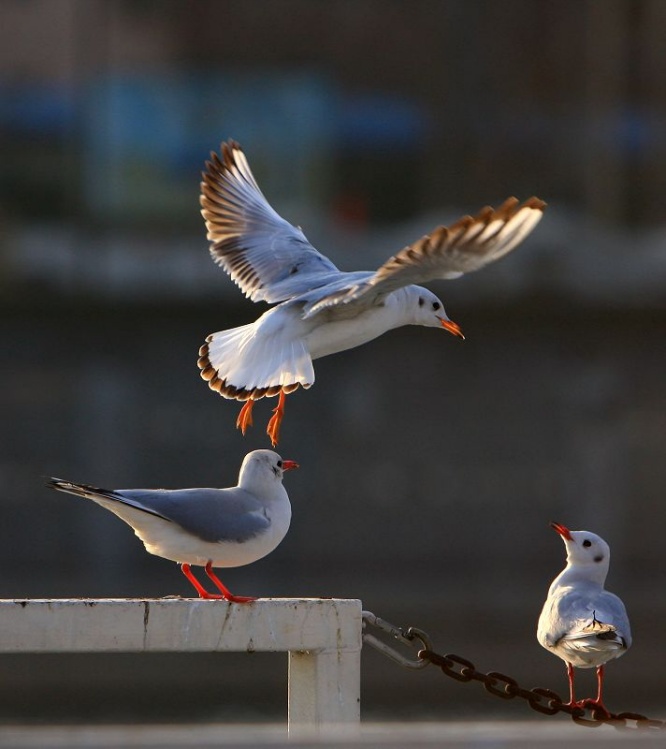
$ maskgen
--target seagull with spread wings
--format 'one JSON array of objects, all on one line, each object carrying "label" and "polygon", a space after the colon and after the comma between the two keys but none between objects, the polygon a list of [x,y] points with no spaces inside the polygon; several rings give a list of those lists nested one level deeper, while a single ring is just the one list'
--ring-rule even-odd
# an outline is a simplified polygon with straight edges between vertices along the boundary
[{"label": "seagull with spread wings", "polygon": [[455,336],[463,337],[460,327],[448,318],[441,301],[431,292],[418,284],[436,279],[453,279],[482,267],[507,254],[526,238],[541,218],[545,203],[534,196],[523,203],[511,197],[497,209],[486,207],[473,217],[467,215],[449,226],[441,226],[394,255],[375,271],[343,272],[309,243],[302,231],[278,215],[261,192],[240,146],[232,140],[222,144],[221,155],[212,152],[202,179],[200,200],[212,257],[252,301],[276,304],[251,324],[210,334],[200,349],[198,365],[210,388],[226,398],[245,402],[236,421],[243,434],[252,423],[253,402],[265,397],[280,397],[266,430],[274,447],[278,442],[286,395],[301,387],[308,389],[314,382],[313,360],[366,343],[395,327],[414,325],[443,328]]}]

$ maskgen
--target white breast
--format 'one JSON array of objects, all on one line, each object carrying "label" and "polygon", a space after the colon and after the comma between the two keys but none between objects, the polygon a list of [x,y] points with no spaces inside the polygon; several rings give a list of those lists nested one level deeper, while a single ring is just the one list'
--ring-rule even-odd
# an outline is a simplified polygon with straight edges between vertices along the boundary
[{"label": "white breast", "polygon": [[372,307],[349,319],[341,319],[323,323],[315,328],[306,336],[305,340],[313,360],[325,356],[359,346],[377,337],[390,330],[403,324],[394,305],[389,303],[378,307]]}]

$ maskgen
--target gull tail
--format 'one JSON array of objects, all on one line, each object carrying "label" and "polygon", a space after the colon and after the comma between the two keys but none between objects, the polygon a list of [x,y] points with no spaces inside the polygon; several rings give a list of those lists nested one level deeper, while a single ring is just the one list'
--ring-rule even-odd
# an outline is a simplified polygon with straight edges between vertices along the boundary
[{"label": "gull tail", "polygon": [[278,331],[271,335],[262,335],[255,323],[211,334],[199,350],[198,366],[202,378],[208,382],[209,387],[224,397],[241,401],[254,400],[277,395],[281,392],[290,393],[300,386],[307,389],[314,383],[314,371],[310,354],[305,343],[301,340],[289,339]]},{"label": "gull tail", "polygon": [[54,489],[82,497],[95,500],[102,498],[119,502],[119,498],[115,495],[113,491],[99,488],[91,485],[75,483],[52,477],[47,481],[46,485],[50,488]]},{"label": "gull tail", "polygon": [[598,619],[595,612],[591,621],[583,623],[562,638],[562,645],[572,652],[579,651],[588,652],[609,652],[622,650],[627,648],[627,641],[618,631],[617,627]]},{"label": "gull tail", "polygon": [[108,490],[85,484],[80,484],[55,478],[51,478],[47,481],[46,486],[53,489],[89,499],[113,512],[131,525],[124,508],[130,508],[130,515],[134,510],[168,520],[164,515],[136,500],[112,490]]}]

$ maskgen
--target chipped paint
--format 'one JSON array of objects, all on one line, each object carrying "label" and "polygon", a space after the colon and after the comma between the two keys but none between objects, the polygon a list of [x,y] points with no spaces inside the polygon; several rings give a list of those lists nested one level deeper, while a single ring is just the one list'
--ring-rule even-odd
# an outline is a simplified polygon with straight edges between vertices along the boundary
[{"label": "chipped paint", "polygon": [[145,651],[147,649],[148,639],[148,629],[150,614],[150,603],[147,599],[143,602],[144,606],[143,625],[144,629],[143,634],[143,647]]},{"label": "chipped paint", "polygon": [[221,648],[221,644],[225,635],[226,630],[231,618],[232,611],[232,607],[231,603],[227,602],[224,618],[221,625],[218,638],[215,649],[217,650]]}]

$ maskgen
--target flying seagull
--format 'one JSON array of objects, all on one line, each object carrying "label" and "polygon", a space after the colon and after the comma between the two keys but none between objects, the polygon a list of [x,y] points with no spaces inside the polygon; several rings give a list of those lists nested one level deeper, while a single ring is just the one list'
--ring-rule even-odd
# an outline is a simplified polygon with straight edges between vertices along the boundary
[{"label": "flying seagull", "polygon": [[266,430],[274,447],[278,442],[286,395],[301,387],[308,389],[314,382],[313,360],[363,344],[403,324],[443,328],[455,336],[464,337],[459,326],[449,319],[439,298],[418,284],[436,279],[453,279],[476,270],[504,256],[522,242],[541,219],[545,203],[534,196],[522,204],[512,196],[497,209],[486,207],[475,216],[465,216],[449,226],[440,226],[394,255],[375,271],[343,272],[310,244],[301,230],[280,217],[262,194],[239,144],[232,140],[221,145],[221,154],[212,153],[202,176],[200,200],[212,257],[251,300],[275,305],[251,324],[210,334],[199,350],[198,366],[209,387],[226,398],[245,402],[236,421],[243,434],[252,423],[253,402],[265,397],[280,397]]}]

